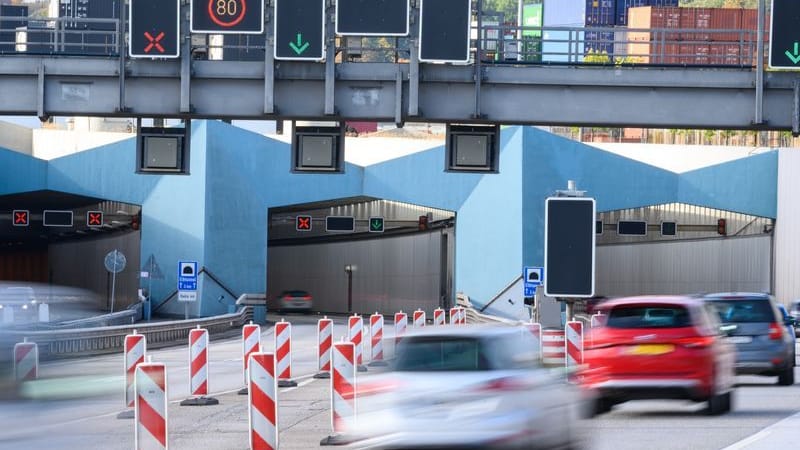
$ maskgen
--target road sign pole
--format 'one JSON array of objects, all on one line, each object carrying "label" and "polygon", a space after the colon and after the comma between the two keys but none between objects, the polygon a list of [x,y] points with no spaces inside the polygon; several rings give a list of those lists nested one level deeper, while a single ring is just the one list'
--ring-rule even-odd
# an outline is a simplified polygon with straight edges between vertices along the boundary
[{"label": "road sign pole", "polygon": [[113,265],[114,268],[112,276],[112,280],[111,301],[111,313],[115,312],[114,311],[115,295],[115,287],[117,268],[118,259],[117,258],[117,251],[115,248],[113,259],[114,260]]}]

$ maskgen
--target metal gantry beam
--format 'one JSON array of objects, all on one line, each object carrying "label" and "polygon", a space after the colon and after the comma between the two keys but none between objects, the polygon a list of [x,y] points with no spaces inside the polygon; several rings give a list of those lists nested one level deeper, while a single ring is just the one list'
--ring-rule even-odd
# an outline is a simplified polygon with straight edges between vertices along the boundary
[{"label": "metal gantry beam", "polygon": [[[475,117],[475,74],[472,66],[419,65],[418,96],[412,96],[415,86],[409,79],[409,65],[388,63],[336,63],[334,74],[334,114],[330,116],[330,94],[325,85],[330,69],[323,64],[299,62],[274,62],[274,79],[264,73],[270,66],[260,62],[192,61],[190,67],[180,61],[129,60],[125,78],[119,77],[119,63],[116,59],[0,56],[0,115],[37,115],[41,117],[60,115],[172,117],[232,119],[364,120],[397,121],[398,72],[402,91],[401,120],[408,121],[599,126],[792,130],[795,74],[768,71],[764,76],[763,123],[755,117],[757,73],[747,70],[675,68],[483,66],[480,117]],[[125,111],[119,111],[120,83],[124,81]]]}]

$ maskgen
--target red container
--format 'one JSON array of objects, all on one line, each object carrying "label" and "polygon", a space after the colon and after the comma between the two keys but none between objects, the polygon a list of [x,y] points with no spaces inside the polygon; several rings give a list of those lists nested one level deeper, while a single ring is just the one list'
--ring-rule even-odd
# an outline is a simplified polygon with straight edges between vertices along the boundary
[{"label": "red container", "polygon": [[682,64],[693,65],[706,65],[711,64],[710,57],[710,43],[685,43],[680,45],[679,53],[681,53],[679,57]]},{"label": "red container", "polygon": [[711,21],[712,9],[704,8],[681,8],[681,28],[685,30],[692,30],[681,33],[681,39],[691,41],[711,41],[711,34],[705,30],[711,28]]},{"label": "red container", "polygon": [[715,8],[711,10],[710,24],[710,28],[714,30],[731,30],[726,32],[715,31],[711,33],[711,40],[723,42],[739,42],[743,37],[745,40],[749,33],[742,33],[738,31],[742,29],[742,9],[724,8]]},{"label": "red container", "polygon": [[[758,18],[758,11],[755,9],[742,9],[742,29],[755,31],[757,33],[749,33],[745,36],[754,41],[757,39]],[[769,42],[770,22],[770,15],[766,14],[764,20],[764,38],[765,42]]]},{"label": "red container", "polygon": [[373,133],[377,131],[378,127],[378,122],[346,122],[347,126],[352,128],[357,131],[358,134],[362,134]]},{"label": "red container", "polygon": [[[656,7],[646,6],[629,8],[628,13],[628,29],[656,29],[656,30],[649,32],[650,37],[646,40],[669,41],[676,41],[680,40],[680,33],[661,30],[658,29],[681,29],[681,8],[673,7]],[[642,33],[647,33],[633,31],[634,35],[638,36]]]}]

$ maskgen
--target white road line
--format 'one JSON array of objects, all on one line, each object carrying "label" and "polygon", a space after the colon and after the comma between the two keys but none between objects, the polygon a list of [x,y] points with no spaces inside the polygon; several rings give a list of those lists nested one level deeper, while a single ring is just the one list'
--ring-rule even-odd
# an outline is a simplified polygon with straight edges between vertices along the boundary
[{"label": "white road line", "polygon": [[313,378],[309,378],[304,381],[300,382],[296,387],[287,388],[280,391],[281,394],[295,390],[301,387],[309,384],[315,381],[315,379]]},{"label": "white road line", "polygon": [[791,424],[794,422],[800,422],[800,412],[797,413],[769,426],[754,434],[723,449],[724,450],[739,450],[744,449],[765,438],[775,433],[780,428],[782,428],[793,436],[795,436],[797,425],[797,423]]}]

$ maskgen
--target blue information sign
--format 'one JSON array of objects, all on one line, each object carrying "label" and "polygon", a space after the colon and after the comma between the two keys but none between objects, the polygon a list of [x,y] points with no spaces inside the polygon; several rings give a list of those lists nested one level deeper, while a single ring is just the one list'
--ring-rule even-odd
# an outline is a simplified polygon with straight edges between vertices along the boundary
[{"label": "blue information sign", "polygon": [[197,291],[197,261],[180,261],[178,267],[179,268],[178,275],[178,291]]}]

